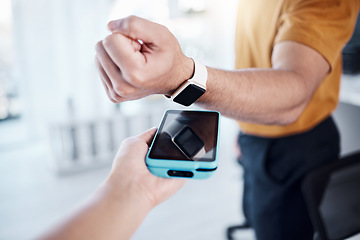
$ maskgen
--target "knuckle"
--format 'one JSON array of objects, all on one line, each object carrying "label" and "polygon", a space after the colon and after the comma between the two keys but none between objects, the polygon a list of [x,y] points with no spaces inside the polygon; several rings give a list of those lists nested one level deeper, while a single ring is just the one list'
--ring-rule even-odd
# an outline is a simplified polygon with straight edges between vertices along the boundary
[{"label": "knuckle", "polygon": [[94,61],[97,68],[100,69],[101,65],[100,63],[97,55],[94,56]]},{"label": "knuckle", "polygon": [[129,15],[128,18],[129,20],[133,21],[137,19],[138,19],[138,17],[134,15]]},{"label": "knuckle", "polygon": [[119,73],[116,67],[115,63],[108,59],[104,59],[102,63],[103,68],[107,70],[106,71],[110,79],[115,81],[119,81]]},{"label": "knuckle", "polygon": [[118,103],[119,102],[115,100],[110,96],[108,96],[109,100],[114,103]]},{"label": "knuckle", "polygon": [[130,81],[133,85],[139,87],[143,87],[145,84],[145,80],[142,76],[141,72],[137,71],[132,71],[129,75]]},{"label": "knuckle", "polygon": [[102,40],[102,45],[105,47],[110,47],[114,44],[115,40],[114,42],[115,38],[114,40],[115,37],[115,34],[111,34],[104,38],[103,42]]},{"label": "knuckle", "polygon": [[170,31],[166,26],[162,25],[158,25],[159,29],[162,33],[168,34],[171,33]]},{"label": "knuckle", "polygon": [[116,94],[114,94],[113,99],[114,104],[115,103],[119,103],[123,101],[123,98],[119,96]]},{"label": "knuckle", "polygon": [[128,26],[131,27],[136,26],[137,20],[138,22],[138,17],[134,15],[130,15],[127,19],[128,23]]},{"label": "knuckle", "polygon": [[103,49],[103,41],[98,41],[95,46],[95,51],[98,52],[102,51]]},{"label": "knuckle", "polygon": [[117,96],[115,92],[111,90],[110,91],[109,97],[110,99],[111,100],[116,102],[117,100]]},{"label": "knuckle", "polygon": [[120,27],[126,35],[130,35],[128,34],[132,33],[136,32],[137,27],[139,18],[138,17],[134,15],[130,15],[122,21],[121,21],[119,25]]},{"label": "knuckle", "polygon": [[122,87],[119,85],[113,85],[113,89],[115,93],[121,96],[123,96],[124,91]]},{"label": "knuckle", "polygon": [[115,85],[117,86],[114,86],[114,90],[119,96],[124,97],[125,97],[125,98],[133,95],[135,90],[134,88],[130,87],[124,87],[119,85]]}]

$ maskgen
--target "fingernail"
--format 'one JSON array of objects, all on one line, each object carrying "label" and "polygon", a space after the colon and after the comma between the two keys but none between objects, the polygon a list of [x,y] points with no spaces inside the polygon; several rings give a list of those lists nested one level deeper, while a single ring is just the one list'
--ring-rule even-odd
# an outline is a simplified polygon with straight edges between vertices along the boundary
[{"label": "fingernail", "polygon": [[116,29],[118,25],[118,21],[114,20],[115,21],[111,21],[108,23],[108,27],[110,31],[112,31]]}]

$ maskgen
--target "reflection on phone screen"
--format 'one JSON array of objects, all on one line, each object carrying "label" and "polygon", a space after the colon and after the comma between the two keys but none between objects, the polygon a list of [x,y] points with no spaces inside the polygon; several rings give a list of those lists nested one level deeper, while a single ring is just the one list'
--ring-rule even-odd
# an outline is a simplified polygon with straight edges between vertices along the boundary
[{"label": "reflection on phone screen", "polygon": [[197,111],[191,111],[169,110],[166,113],[160,126],[149,155],[150,158],[159,159],[184,160],[209,161],[215,161],[217,140],[219,115],[215,112]]}]

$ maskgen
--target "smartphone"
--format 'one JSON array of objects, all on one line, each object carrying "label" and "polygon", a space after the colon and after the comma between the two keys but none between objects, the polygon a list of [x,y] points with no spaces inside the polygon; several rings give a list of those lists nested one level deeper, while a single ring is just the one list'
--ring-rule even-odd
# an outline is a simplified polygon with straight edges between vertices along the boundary
[{"label": "smartphone", "polygon": [[168,178],[185,178],[204,179],[210,177],[216,171],[218,162],[217,158],[218,152],[219,135],[220,113],[215,111],[175,110],[167,110],[164,115],[146,157],[146,164],[151,173],[157,176]]}]

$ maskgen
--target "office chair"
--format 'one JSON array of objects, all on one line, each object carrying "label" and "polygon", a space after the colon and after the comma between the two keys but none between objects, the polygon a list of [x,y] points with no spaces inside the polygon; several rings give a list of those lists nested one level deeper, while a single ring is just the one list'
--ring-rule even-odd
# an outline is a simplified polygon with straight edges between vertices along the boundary
[{"label": "office chair", "polygon": [[234,232],[235,232],[239,230],[243,230],[250,229],[251,227],[249,223],[245,220],[245,222],[239,225],[237,225],[229,226],[226,230],[226,234],[227,240],[234,240],[234,236],[233,238]]},{"label": "office chair", "polygon": [[338,240],[348,238],[360,233],[360,152],[357,152],[314,170],[307,175],[304,179],[302,187],[304,197],[315,232],[314,239],[319,240]]}]

